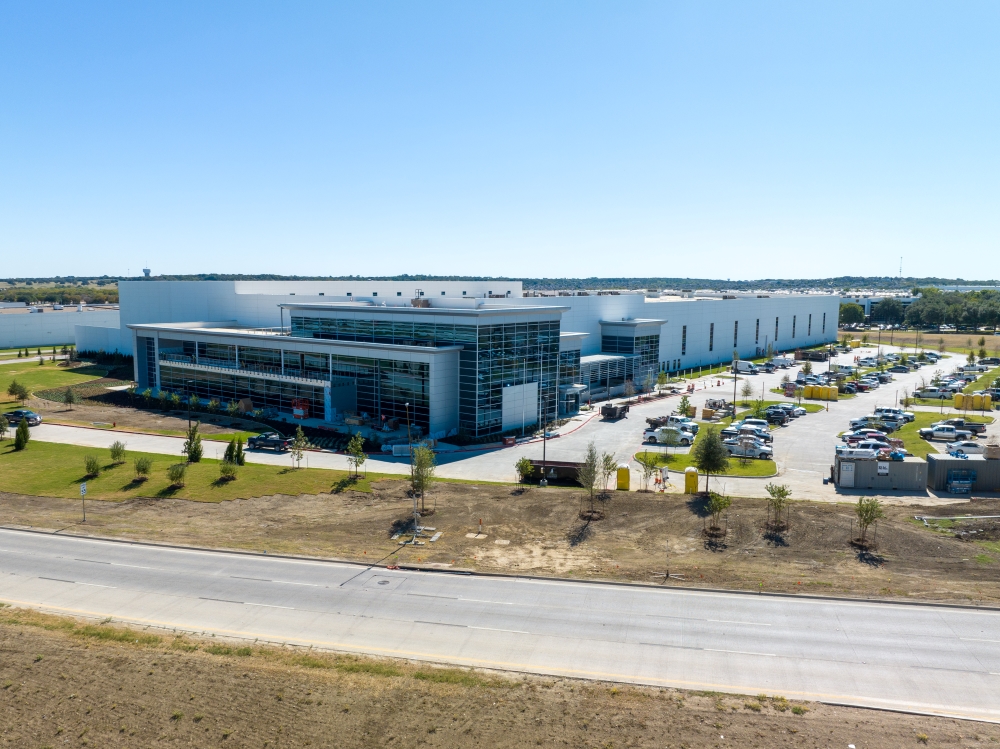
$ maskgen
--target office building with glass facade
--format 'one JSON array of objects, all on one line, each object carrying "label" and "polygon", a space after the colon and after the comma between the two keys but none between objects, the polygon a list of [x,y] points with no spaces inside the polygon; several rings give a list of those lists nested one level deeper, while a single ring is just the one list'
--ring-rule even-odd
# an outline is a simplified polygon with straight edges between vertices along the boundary
[{"label": "office building with glass facade", "polygon": [[226,403],[236,401],[276,416],[321,425],[341,422],[346,415],[373,426],[392,421],[418,426],[422,433],[442,436],[459,432],[471,438],[524,431],[527,426],[575,413],[584,402],[623,394],[629,381],[637,391],[647,388],[661,371],[671,373],[815,345],[836,341],[839,297],[822,294],[675,295],[632,293],[522,293],[520,281],[453,282],[407,293],[395,282],[256,282],[147,282],[123,282],[122,316],[140,387]]}]

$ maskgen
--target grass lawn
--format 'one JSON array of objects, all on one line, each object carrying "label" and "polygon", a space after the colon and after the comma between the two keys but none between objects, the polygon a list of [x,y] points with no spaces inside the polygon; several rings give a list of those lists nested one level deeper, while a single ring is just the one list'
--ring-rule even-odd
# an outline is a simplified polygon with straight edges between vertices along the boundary
[{"label": "grass lawn", "polygon": [[27,360],[23,366],[13,364],[0,367],[0,402],[13,404],[4,410],[20,406],[6,393],[10,383],[15,379],[33,392],[48,389],[79,385],[106,376],[108,370],[102,367],[92,366],[84,366],[71,369],[60,367],[55,363],[48,361],[40,367],[36,359],[34,364]]},{"label": "grass lawn", "polygon": [[[183,461],[181,457],[127,451],[125,464],[111,466],[109,450],[33,441],[21,452],[14,451],[12,439],[0,442],[0,491],[41,496],[79,498],[79,482],[87,481],[87,499],[122,500],[138,497],[171,497],[209,502],[282,494],[313,494],[346,490],[371,491],[370,481],[390,476],[370,473],[356,482],[344,471],[248,464],[240,468],[236,481],[219,482],[219,461],[207,459],[188,466],[184,487],[172,488],[166,476],[166,467]],[[141,483],[134,482],[133,459],[141,455],[153,460],[149,480]],[[98,478],[85,478],[84,458],[89,455],[98,456],[104,469]]]},{"label": "grass lawn", "polygon": [[[972,344],[971,348],[978,352],[978,342],[980,338],[984,338],[986,342],[985,348],[990,356],[1000,356],[1000,336],[995,336],[990,332],[981,331],[977,332],[965,331],[958,333],[938,333],[932,332],[920,332],[920,348],[930,351],[941,351],[942,339],[945,350],[964,355],[970,350],[969,340]],[[913,331],[893,331],[892,342],[894,346],[905,346],[912,349],[916,340],[917,333]],[[887,333],[883,330],[882,337],[882,345],[887,344]]]},{"label": "grass lawn", "polygon": [[996,368],[985,373],[979,378],[975,382],[971,383],[963,389],[963,392],[970,394],[977,390],[983,390],[993,386],[993,382],[1000,377],[1000,368]]},{"label": "grass lawn", "polygon": [[[773,460],[749,460],[743,466],[738,458],[730,458],[729,467],[725,472],[717,475],[721,476],[742,477],[769,477],[776,474],[776,466]],[[674,471],[682,472],[688,467],[693,465],[693,457],[689,454],[671,454],[656,452],[637,453],[637,455],[651,455],[655,457],[659,466],[665,466]]]},{"label": "grass lawn", "polygon": [[[940,414],[920,412],[915,414],[915,420],[889,436],[895,438],[902,439],[906,449],[915,456],[926,459],[927,453],[937,452],[931,443],[920,438],[918,434],[919,429],[926,428],[943,418]],[[970,416],[965,419],[971,423],[990,423],[994,420],[989,417],[983,418]],[[944,418],[948,418],[947,414]]]},{"label": "grass lawn", "polygon": [[[121,432],[121,427],[116,429],[110,424],[98,424],[93,422],[74,420],[71,415],[73,412],[68,412],[71,416],[65,417],[45,417],[45,423],[72,426],[80,426],[93,429]],[[246,431],[236,430],[224,433],[209,433],[201,432],[202,440],[228,443],[231,439],[242,436],[245,443],[251,436],[255,436],[267,430],[264,426],[255,431]],[[145,434],[155,434],[165,436],[187,437],[187,430],[155,429],[145,428],[140,431]],[[129,432],[122,432],[126,436]],[[127,436],[122,439],[127,440]]]}]

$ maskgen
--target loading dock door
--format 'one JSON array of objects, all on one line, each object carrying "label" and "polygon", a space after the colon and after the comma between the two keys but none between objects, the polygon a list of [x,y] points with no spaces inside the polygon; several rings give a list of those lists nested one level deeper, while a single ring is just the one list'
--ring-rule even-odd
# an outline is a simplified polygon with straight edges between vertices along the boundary
[{"label": "loading dock door", "polygon": [[846,488],[854,488],[855,484],[855,465],[850,462],[841,462],[840,471],[840,477],[839,486]]}]

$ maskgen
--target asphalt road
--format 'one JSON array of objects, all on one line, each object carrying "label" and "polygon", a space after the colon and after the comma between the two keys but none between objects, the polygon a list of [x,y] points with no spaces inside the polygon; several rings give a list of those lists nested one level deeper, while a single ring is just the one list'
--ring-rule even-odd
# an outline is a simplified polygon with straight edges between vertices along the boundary
[{"label": "asphalt road", "polygon": [[789,697],[1000,720],[1000,611],[672,590],[573,582],[463,576],[431,572],[393,571],[340,564],[155,547],[0,529],[0,600],[13,604],[185,631],[486,668],[748,694],[769,693]]}]

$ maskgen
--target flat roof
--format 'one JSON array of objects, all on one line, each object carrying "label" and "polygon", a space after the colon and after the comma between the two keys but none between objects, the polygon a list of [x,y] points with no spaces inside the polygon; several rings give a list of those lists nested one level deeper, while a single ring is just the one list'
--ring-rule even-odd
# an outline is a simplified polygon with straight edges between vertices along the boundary
[{"label": "flat roof", "polygon": [[581,364],[600,363],[608,361],[614,361],[625,360],[631,358],[637,358],[637,355],[626,355],[596,354],[595,355],[581,356],[580,362]]},{"label": "flat roof", "polygon": [[176,324],[129,324],[127,327],[138,332],[151,331],[173,334],[200,335],[241,338],[253,341],[257,345],[271,344],[273,348],[288,347],[292,344],[336,348],[365,348],[383,351],[397,351],[433,353],[463,350],[463,346],[458,344],[446,345],[415,345],[393,344],[333,339],[299,337],[261,329],[234,327],[197,327],[191,324],[178,323]]},{"label": "flat roof", "polygon": [[417,307],[401,305],[391,306],[387,305],[335,302],[333,303],[281,303],[277,306],[286,309],[306,309],[320,311],[342,311],[349,310],[354,312],[392,315],[407,314],[476,317],[487,315],[493,316],[539,314],[561,314],[570,310],[570,307],[553,305],[526,306],[522,305],[498,305],[488,304],[477,308],[467,307]]}]

